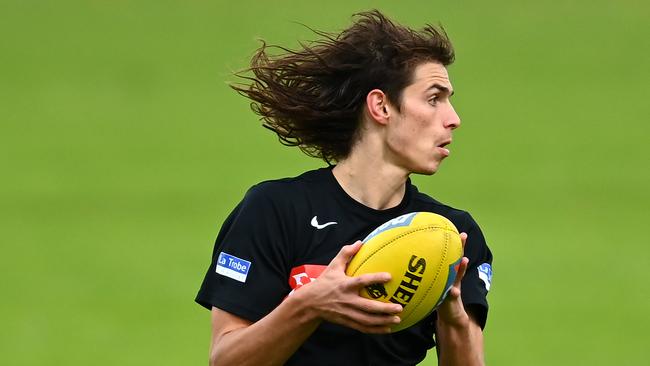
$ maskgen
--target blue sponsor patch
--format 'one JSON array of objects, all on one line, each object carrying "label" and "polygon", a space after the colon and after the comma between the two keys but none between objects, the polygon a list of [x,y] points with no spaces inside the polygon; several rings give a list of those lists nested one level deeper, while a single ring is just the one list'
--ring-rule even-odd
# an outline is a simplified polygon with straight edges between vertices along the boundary
[{"label": "blue sponsor patch", "polygon": [[366,242],[375,236],[383,232],[397,227],[408,226],[417,214],[417,212],[405,214],[390,220],[377,228],[370,233],[363,241],[364,243]]},{"label": "blue sponsor patch", "polygon": [[485,284],[486,289],[489,291],[491,286],[492,276],[493,272],[492,271],[491,265],[488,263],[484,263],[479,266],[478,267],[478,273],[479,277]]},{"label": "blue sponsor patch", "polygon": [[216,266],[216,273],[220,274],[227,277],[231,278],[240,282],[245,282],[249,271],[251,266],[251,262],[226,253],[222,251],[219,255]]}]

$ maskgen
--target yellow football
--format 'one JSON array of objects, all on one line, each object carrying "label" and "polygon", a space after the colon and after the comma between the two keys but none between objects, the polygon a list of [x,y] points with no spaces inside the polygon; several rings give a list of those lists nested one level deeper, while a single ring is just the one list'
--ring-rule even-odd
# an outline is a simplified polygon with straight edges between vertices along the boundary
[{"label": "yellow football", "polygon": [[444,300],[456,277],[457,269],[463,255],[462,243],[458,231],[451,221],[440,215],[428,212],[414,212],[397,217],[385,223],[374,230],[363,240],[363,245],[349,263],[346,272],[350,276],[356,276],[368,273],[383,272],[391,273],[392,278],[388,283],[371,285],[361,290],[360,296],[385,302],[391,302],[403,305],[400,324],[392,328],[395,332],[413,325],[434,311]]}]

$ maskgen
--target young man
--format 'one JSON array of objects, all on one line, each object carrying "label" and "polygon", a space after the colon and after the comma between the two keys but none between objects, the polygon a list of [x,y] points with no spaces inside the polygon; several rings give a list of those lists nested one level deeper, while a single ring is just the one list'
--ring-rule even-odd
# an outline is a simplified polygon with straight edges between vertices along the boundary
[{"label": "young man", "polygon": [[[487,316],[487,293],[490,284],[492,255],[477,224],[468,213],[446,206],[418,191],[408,178],[411,173],[433,175],[450,152],[447,146],[452,142],[452,133],[461,123],[449,100],[453,90],[446,68],[454,59],[452,46],[443,30],[429,26],[418,32],[394,23],[376,11],[358,14],[355,23],[339,35],[317,32],[323,38],[297,51],[284,50],[284,54],[272,56],[264,44],[253,58],[247,83],[233,88],[253,101],[253,109],[262,116],[264,126],[276,132],[284,144],[297,146],[310,155],[324,159],[331,166],[290,178],[264,182],[252,187],[224,223],[216,241],[212,261],[196,301],[212,311],[211,365],[413,365],[423,360],[427,351],[436,344],[441,365],[483,365],[483,329]],[[466,249],[455,284],[443,304],[430,316],[406,330],[391,333],[389,328],[399,322],[401,305],[364,299],[358,295],[361,287],[390,280],[389,273],[369,274],[353,278],[345,275],[346,265],[360,247],[360,240],[379,225],[401,214],[418,211],[434,212],[449,218],[460,231]]]}]

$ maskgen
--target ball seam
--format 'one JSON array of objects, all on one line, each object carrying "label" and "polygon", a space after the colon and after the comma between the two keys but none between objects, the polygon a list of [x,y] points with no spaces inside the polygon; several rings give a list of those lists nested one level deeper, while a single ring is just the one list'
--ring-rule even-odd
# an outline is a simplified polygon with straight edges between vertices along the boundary
[{"label": "ball seam", "polygon": [[439,276],[444,260],[447,256],[449,239],[449,232],[454,232],[447,227],[443,227],[436,225],[428,225],[428,226],[416,228],[400,234],[378,247],[372,252],[358,265],[356,269],[351,275],[354,276],[359,269],[378,252],[382,249],[392,244],[399,239],[414,233],[433,229],[446,231],[445,240],[442,259],[437,267],[434,278],[433,279],[417,303],[415,303],[408,315],[401,320],[404,321],[412,315],[426,296]]}]

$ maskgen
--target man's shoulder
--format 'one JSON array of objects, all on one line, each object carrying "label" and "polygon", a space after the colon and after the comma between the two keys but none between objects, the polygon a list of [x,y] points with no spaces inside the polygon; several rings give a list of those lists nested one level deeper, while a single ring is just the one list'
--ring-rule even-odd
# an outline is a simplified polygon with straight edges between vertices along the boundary
[{"label": "man's shoulder", "polygon": [[454,215],[467,215],[468,213],[461,209],[453,207],[438,200],[424,193],[420,192],[416,189],[414,193],[413,198],[416,204],[420,206],[428,207],[432,207],[439,211],[443,211],[451,213]]},{"label": "man's shoulder", "polygon": [[456,208],[441,202],[426,194],[418,191],[416,189],[413,196],[413,199],[418,211],[424,211],[437,213],[447,218],[459,228],[459,230],[467,229],[471,226],[476,225],[475,221],[468,212],[462,209]]},{"label": "man's shoulder", "polygon": [[289,202],[298,199],[302,199],[319,186],[326,183],[327,168],[322,168],[305,172],[297,176],[266,180],[256,184],[250,188],[246,194],[246,200],[267,200],[276,203]]}]

